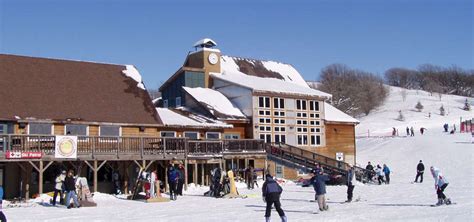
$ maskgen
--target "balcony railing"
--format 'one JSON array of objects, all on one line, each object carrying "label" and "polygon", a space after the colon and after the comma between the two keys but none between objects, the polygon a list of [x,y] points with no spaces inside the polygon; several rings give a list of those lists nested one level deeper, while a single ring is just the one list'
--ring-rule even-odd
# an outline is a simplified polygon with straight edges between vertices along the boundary
[{"label": "balcony railing", "polygon": [[[88,136],[78,136],[77,141],[77,149],[78,157],[96,157],[102,155],[115,155],[118,157],[128,155],[133,155],[142,157],[161,156],[165,158],[172,156],[179,157],[192,156],[217,155],[221,155],[237,153],[265,153],[264,142],[260,140],[242,139],[244,140],[192,140],[185,138],[163,137],[110,137]],[[25,135],[5,134],[0,136],[0,151],[40,152],[44,155],[54,156],[55,148],[55,136],[49,135]]]}]

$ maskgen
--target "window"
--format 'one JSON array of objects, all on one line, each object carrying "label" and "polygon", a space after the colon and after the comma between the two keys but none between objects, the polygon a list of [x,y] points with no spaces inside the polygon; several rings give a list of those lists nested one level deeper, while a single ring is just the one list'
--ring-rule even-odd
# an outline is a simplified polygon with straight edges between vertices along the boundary
[{"label": "window", "polygon": [[268,97],[259,97],[259,107],[262,108],[270,108],[270,98]]},{"label": "window", "polygon": [[274,99],[274,103],[273,105],[275,109],[282,109],[286,108],[284,106],[284,99],[280,98],[274,98],[273,101]]},{"label": "window", "polygon": [[306,104],[306,100],[296,100],[297,110],[305,110],[307,109]]},{"label": "window", "polygon": [[265,143],[271,143],[271,134],[260,134],[259,137],[262,141],[263,139]]},{"label": "window", "polygon": [[319,135],[311,135],[310,139],[311,141],[311,145],[315,146],[317,145],[321,145],[321,139]]},{"label": "window", "polygon": [[285,112],[275,111],[274,114],[274,116],[279,116],[284,117],[285,116]]},{"label": "window", "polygon": [[176,97],[176,102],[175,100],[176,104],[176,107],[180,107],[181,105],[181,97]]},{"label": "window", "polygon": [[282,144],[286,143],[286,136],[284,135],[276,134],[274,137],[275,144],[276,143],[284,143]]},{"label": "window", "polygon": [[30,123],[28,129],[28,134],[35,134],[48,135],[52,135],[53,129],[53,124],[47,123]]},{"label": "window", "polygon": [[220,139],[220,133],[218,132],[207,132],[206,135],[206,139]]},{"label": "window", "polygon": [[271,123],[271,119],[269,118],[259,118],[259,123]]},{"label": "window", "polygon": [[0,123],[0,134],[7,134],[7,126],[9,125]]},{"label": "window", "polygon": [[88,134],[88,127],[87,125],[73,124],[66,124],[65,129],[65,135],[70,135],[87,136]]},{"label": "window", "polygon": [[297,135],[298,145],[308,145],[307,135]]},{"label": "window", "polygon": [[320,133],[321,131],[321,129],[319,128],[311,128],[311,132],[314,133]]},{"label": "window", "polygon": [[276,132],[285,132],[285,130],[286,132],[285,127],[275,127],[274,130]]},{"label": "window", "polygon": [[164,108],[168,108],[168,100],[166,99],[164,100],[163,101],[163,106]]},{"label": "window", "polygon": [[199,138],[199,133],[197,132],[184,132],[184,137],[194,140],[200,139]]},{"label": "window", "polygon": [[161,131],[160,134],[161,137],[176,137],[176,132],[174,131]]},{"label": "window", "polygon": [[224,134],[224,139],[240,139],[240,134],[232,134],[228,133],[230,134]]},{"label": "window", "polygon": [[297,117],[302,117],[306,118],[307,117],[307,113],[302,112],[298,112],[297,115]]},{"label": "window", "polygon": [[99,135],[102,136],[120,136],[121,134],[120,130],[120,126],[100,126],[99,131]]}]

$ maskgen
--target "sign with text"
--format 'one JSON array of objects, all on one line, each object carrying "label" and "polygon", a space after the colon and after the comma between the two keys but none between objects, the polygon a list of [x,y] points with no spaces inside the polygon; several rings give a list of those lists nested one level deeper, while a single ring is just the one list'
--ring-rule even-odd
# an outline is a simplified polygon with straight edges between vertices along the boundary
[{"label": "sign with text", "polygon": [[340,161],[344,161],[344,153],[340,152],[337,152],[336,155],[336,160]]},{"label": "sign with text", "polygon": [[42,152],[35,152],[17,151],[7,151],[6,154],[6,159],[41,159],[42,157]]},{"label": "sign with text", "polygon": [[77,157],[77,136],[56,136],[55,151],[55,158],[64,159],[76,159]]}]

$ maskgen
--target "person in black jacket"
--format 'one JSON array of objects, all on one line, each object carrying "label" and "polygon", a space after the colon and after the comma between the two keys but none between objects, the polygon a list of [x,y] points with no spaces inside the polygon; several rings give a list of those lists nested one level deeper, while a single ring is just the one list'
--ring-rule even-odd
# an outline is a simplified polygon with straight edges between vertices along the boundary
[{"label": "person in black jacket", "polygon": [[185,180],[185,172],[183,164],[179,164],[178,170],[177,170],[179,177],[178,176],[177,189],[177,195],[183,196],[182,195],[183,187]]},{"label": "person in black jacket", "polygon": [[422,160],[420,160],[418,165],[417,166],[417,172],[416,177],[414,182],[416,183],[418,182],[418,178],[421,177],[420,183],[424,182],[423,181],[423,176],[425,168],[424,167],[424,163],[423,165]]},{"label": "person in black jacket", "polygon": [[272,205],[274,204],[277,211],[280,217],[282,222],[287,222],[287,218],[285,215],[284,211],[281,209],[280,196],[282,192],[282,189],[278,183],[274,180],[270,174],[266,174],[266,179],[262,187],[262,191],[263,201],[266,202],[266,207],[265,218],[267,222],[271,221],[270,220],[271,212]]},{"label": "person in black jacket", "polygon": [[77,196],[76,191],[75,183],[75,179],[73,174],[73,170],[69,170],[69,171],[64,181],[65,188],[66,194],[66,205],[69,210],[71,208],[70,203],[70,199],[72,196],[74,203],[74,204],[78,209],[80,206]]},{"label": "person in black jacket", "polygon": [[367,167],[366,165],[367,175],[368,181],[372,181],[372,180],[374,176],[374,168],[370,161],[369,160]]}]

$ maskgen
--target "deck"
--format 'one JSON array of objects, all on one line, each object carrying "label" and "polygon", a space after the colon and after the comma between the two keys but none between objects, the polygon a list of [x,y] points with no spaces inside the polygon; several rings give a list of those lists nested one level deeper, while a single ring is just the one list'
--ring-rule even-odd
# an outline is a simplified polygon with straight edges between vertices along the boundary
[{"label": "deck", "polygon": [[[235,156],[265,156],[265,143],[261,140],[246,139],[230,140],[191,140],[187,138],[161,137],[110,137],[88,136],[77,136],[77,158],[74,160],[160,160],[183,159],[192,159],[231,158]],[[6,134],[0,136],[0,161],[24,161],[25,159],[32,160],[36,158],[6,158],[7,152],[26,153],[41,153],[41,157],[36,160],[55,161],[66,160],[55,158],[55,151],[56,137],[52,135],[24,135]]]}]

